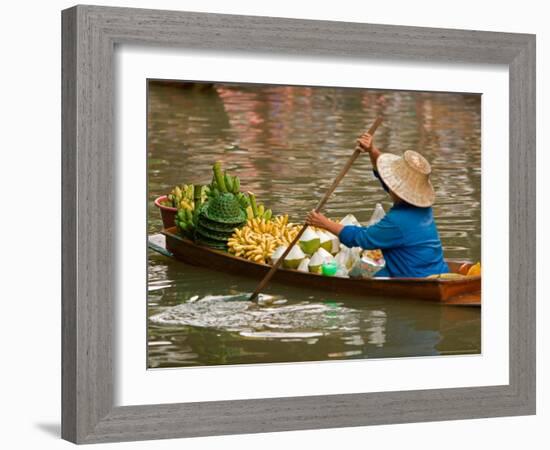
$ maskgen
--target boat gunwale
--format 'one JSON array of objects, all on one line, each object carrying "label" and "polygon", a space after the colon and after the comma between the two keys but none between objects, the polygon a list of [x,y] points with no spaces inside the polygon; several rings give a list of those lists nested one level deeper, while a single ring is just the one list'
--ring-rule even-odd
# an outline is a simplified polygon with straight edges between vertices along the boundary
[{"label": "boat gunwale", "polygon": [[[363,281],[368,283],[375,282],[385,283],[385,282],[433,284],[438,286],[443,285],[458,285],[482,280],[480,276],[464,276],[464,278],[453,279],[437,278],[393,277],[387,277],[371,278],[362,280],[336,276],[330,278],[337,278],[342,280],[359,281]],[[195,242],[183,237],[177,233],[170,231],[175,229],[175,227],[170,228],[161,230],[161,234],[171,237],[203,251],[217,254],[222,257],[235,260],[240,262],[268,268],[272,266],[257,262],[233,255],[229,253],[196,244]],[[323,275],[309,272],[303,272],[295,270],[283,268],[277,270],[287,273],[315,276],[326,279],[327,277]],[[471,262],[461,260],[455,261],[452,259],[446,259],[446,261],[455,262]]]}]

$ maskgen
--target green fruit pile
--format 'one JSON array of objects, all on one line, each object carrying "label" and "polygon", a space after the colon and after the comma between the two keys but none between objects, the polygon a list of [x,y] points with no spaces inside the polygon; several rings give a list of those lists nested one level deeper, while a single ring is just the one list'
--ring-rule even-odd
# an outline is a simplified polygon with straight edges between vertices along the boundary
[{"label": "green fruit pile", "polygon": [[247,214],[248,219],[258,218],[267,220],[271,220],[272,212],[270,209],[265,209],[264,205],[257,203],[255,195],[251,192],[246,193],[240,192],[240,178],[237,176],[232,176],[226,171],[222,170],[221,162],[217,161],[213,166],[213,176],[211,184],[209,186],[209,196],[214,197],[222,193],[233,193],[237,198],[241,207]]},{"label": "green fruit pile", "polygon": [[221,193],[229,193],[238,194],[240,191],[240,180],[238,176],[232,176],[226,171],[222,171],[221,162],[217,161],[212,167],[213,171],[213,177],[212,181],[210,185],[210,193],[215,196]]},{"label": "green fruit pile", "polygon": [[183,191],[185,196],[178,204],[178,210],[175,217],[175,223],[181,234],[193,240],[195,230],[198,220],[198,216],[204,201],[207,197],[207,188],[199,185],[188,185],[187,189]]},{"label": "green fruit pile", "polygon": [[247,217],[234,193],[224,192],[214,196],[202,207],[198,217],[197,224],[195,230],[195,241],[202,245],[221,250],[227,250],[227,242],[234,232],[234,230],[240,228],[246,224]]},{"label": "green fruit pile", "polygon": [[257,203],[255,195],[251,192],[244,193],[239,191],[241,183],[239,176],[233,176],[223,170],[221,162],[217,161],[212,168],[213,174],[211,183],[207,186],[193,185],[176,186],[168,196],[169,205],[178,208],[175,221],[179,231],[182,235],[199,243],[216,249],[227,250],[227,242],[236,229],[243,227],[248,219],[263,219],[268,222],[272,216],[272,211]]}]

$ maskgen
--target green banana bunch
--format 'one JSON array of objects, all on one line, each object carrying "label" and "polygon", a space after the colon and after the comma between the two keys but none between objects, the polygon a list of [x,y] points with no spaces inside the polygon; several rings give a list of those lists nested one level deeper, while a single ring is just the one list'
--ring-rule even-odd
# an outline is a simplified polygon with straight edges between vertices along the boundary
[{"label": "green banana bunch", "polygon": [[242,209],[246,210],[247,207],[251,205],[250,204],[248,197],[243,193],[240,192],[236,194],[236,195]]},{"label": "green banana bunch", "polygon": [[226,171],[222,171],[222,166],[220,161],[217,161],[212,168],[213,172],[213,176],[212,181],[210,185],[210,194],[214,196],[218,194],[227,192],[235,194],[238,194],[240,190],[240,180],[238,176],[232,176]]},{"label": "green banana bunch", "polygon": [[232,192],[236,194],[240,192],[240,179],[238,176],[234,176],[233,179],[233,190]]},{"label": "green banana bunch", "polygon": [[213,187],[222,193],[227,192],[227,188],[225,184],[225,178],[222,173],[221,163],[222,162],[218,161],[213,165],[212,169],[213,171]]},{"label": "green banana bunch", "polygon": [[250,205],[250,206],[253,216],[252,218],[258,217],[258,208],[257,206],[255,194],[249,191],[248,193],[248,197]]},{"label": "green banana bunch", "polygon": [[185,236],[191,238],[193,237],[196,221],[194,213],[189,209],[179,209],[175,217],[175,222],[180,233]]},{"label": "green banana bunch", "polygon": [[247,215],[248,219],[258,218],[262,218],[266,220],[270,220],[272,216],[272,210],[268,209],[266,210],[263,204],[257,204],[255,194],[251,192],[248,192],[248,201],[249,205],[245,208]]},{"label": "green banana bunch", "polygon": [[168,196],[168,201],[169,205],[178,209],[175,218],[175,222],[180,233],[184,236],[189,238],[193,238],[194,230],[195,229],[201,207],[208,197],[209,193],[209,188],[205,186],[189,184],[185,184],[174,187]]},{"label": "green banana bunch", "polygon": [[231,176],[225,170],[224,175],[224,183],[227,190],[227,192],[233,192],[233,180]]}]

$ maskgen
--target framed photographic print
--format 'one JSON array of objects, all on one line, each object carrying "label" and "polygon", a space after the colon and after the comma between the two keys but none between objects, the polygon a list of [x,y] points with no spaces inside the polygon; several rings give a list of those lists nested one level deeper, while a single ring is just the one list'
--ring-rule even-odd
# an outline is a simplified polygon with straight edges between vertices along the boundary
[{"label": "framed photographic print", "polygon": [[76,6],[63,12],[63,438],[79,443],[167,438],[531,414],[535,412],[535,37],[530,35],[87,6]]}]

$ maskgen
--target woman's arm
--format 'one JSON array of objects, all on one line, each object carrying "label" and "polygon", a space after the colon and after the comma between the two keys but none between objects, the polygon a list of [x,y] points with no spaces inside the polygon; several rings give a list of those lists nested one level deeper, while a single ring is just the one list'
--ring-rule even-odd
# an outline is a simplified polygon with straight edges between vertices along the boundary
[{"label": "woman's arm", "polygon": [[374,169],[377,170],[377,160],[381,153],[379,149],[373,145],[373,137],[370,133],[366,133],[361,135],[357,142],[359,148],[363,151],[369,153],[370,160]]},{"label": "woman's arm", "polygon": [[[320,213],[313,210],[307,215],[306,224],[316,227],[322,228],[338,236],[344,227],[344,226],[327,218],[327,217]],[[373,145],[373,136],[368,133],[363,133],[357,141],[358,148],[362,151],[369,153],[369,154],[374,170],[377,170],[376,162],[381,153],[379,149]]]},{"label": "woman's arm", "polygon": [[311,226],[322,228],[337,236],[338,236],[344,227],[344,225],[340,224],[329,219],[321,213],[312,210],[308,215],[306,219],[306,223]]},{"label": "woman's arm", "polygon": [[306,223],[312,226],[322,228],[338,236],[343,244],[349,247],[361,247],[365,249],[383,249],[394,248],[403,245],[404,239],[403,233],[398,225],[386,215],[381,221],[374,225],[366,227],[358,226],[345,226],[335,222],[327,218],[322,214],[311,210],[306,219]]},{"label": "woman's arm", "polygon": [[399,226],[385,216],[382,220],[375,224],[370,226],[345,226],[339,234],[339,238],[341,243],[348,247],[360,247],[367,250],[378,249],[384,250],[398,247],[404,244],[404,235]]}]

